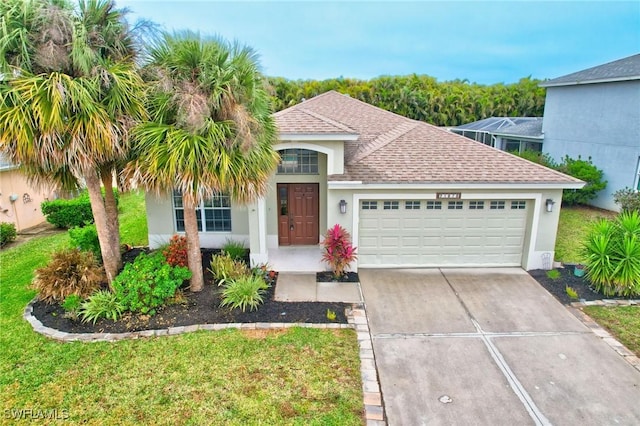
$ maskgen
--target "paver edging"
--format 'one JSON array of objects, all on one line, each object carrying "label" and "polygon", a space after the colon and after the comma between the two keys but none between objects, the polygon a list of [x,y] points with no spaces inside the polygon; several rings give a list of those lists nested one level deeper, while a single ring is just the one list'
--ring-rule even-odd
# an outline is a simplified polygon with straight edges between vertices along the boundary
[{"label": "paver edging", "polygon": [[[110,342],[122,340],[184,334],[201,330],[212,331],[216,331],[226,329],[247,329],[251,330],[260,329],[278,329],[295,327],[329,329],[356,329],[354,324],[347,315],[347,324],[337,323],[268,323],[264,322],[250,323],[227,323],[205,324],[197,324],[186,326],[178,326],[159,329],[137,331],[121,333],[69,333],[45,326],[33,314],[33,305],[37,300],[37,296],[27,304],[23,314],[23,318],[30,323],[34,331],[45,336],[59,341],[66,342],[84,341],[85,342],[102,342],[106,341]],[[347,309],[348,313],[353,309]]]}]

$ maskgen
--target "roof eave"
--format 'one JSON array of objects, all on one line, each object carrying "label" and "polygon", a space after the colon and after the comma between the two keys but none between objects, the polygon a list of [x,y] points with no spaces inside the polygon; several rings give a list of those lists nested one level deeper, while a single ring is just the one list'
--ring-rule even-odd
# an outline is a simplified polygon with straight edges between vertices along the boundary
[{"label": "roof eave", "polygon": [[283,141],[354,141],[358,140],[359,136],[358,134],[340,133],[279,133],[279,139]]},{"label": "roof eave", "polygon": [[436,190],[445,189],[499,189],[520,190],[525,189],[529,190],[536,189],[542,190],[549,189],[580,189],[585,186],[585,182],[555,182],[537,183],[533,182],[529,183],[516,182],[512,183],[445,183],[369,183],[361,181],[334,181],[328,180],[328,189],[366,189],[373,190],[396,189],[419,190],[427,190],[432,189]]},{"label": "roof eave", "polygon": [[600,79],[576,81],[570,81],[560,82],[554,83],[553,80],[546,82],[540,83],[538,87],[556,87],[565,86],[582,85],[604,83],[616,82],[633,81],[640,80],[640,75],[632,76],[612,78]]}]

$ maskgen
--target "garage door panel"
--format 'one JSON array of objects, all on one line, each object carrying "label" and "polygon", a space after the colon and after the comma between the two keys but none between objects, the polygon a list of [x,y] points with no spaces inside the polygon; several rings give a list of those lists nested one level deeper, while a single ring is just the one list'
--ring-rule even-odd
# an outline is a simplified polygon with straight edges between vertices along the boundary
[{"label": "garage door panel", "polygon": [[[521,264],[525,230],[528,216],[526,209],[510,209],[507,201],[507,209],[489,210],[490,200],[485,201],[485,209],[469,209],[470,202],[464,200],[462,209],[448,210],[448,202],[443,202],[441,210],[426,210],[426,203],[422,203],[420,209],[404,209],[405,200],[398,200],[401,208],[396,210],[360,210],[359,239],[359,264],[368,266],[383,265],[463,266],[468,265],[515,266]],[[384,200],[378,200],[378,205],[382,205]]]}]

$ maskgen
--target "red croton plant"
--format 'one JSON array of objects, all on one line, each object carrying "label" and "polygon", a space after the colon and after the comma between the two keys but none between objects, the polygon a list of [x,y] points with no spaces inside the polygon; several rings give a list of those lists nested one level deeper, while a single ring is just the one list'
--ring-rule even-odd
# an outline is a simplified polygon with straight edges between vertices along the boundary
[{"label": "red croton plant", "polygon": [[346,267],[357,258],[356,249],[352,244],[350,234],[342,227],[338,223],[328,230],[325,236],[323,244],[324,248],[323,261],[327,262],[332,270],[335,278],[341,278]]},{"label": "red croton plant", "polygon": [[169,245],[163,250],[163,254],[168,264],[172,266],[179,266],[186,267],[188,266],[187,249],[187,241],[186,237],[178,235],[174,235],[170,240]]}]

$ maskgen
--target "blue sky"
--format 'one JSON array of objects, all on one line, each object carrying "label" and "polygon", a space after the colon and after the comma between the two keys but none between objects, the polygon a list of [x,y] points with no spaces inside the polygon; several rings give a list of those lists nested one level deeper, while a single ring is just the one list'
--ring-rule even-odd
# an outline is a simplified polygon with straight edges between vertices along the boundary
[{"label": "blue sky", "polygon": [[553,78],[635,54],[640,52],[640,1],[623,2],[615,1],[528,2],[524,1],[450,1],[377,2],[365,1],[317,2],[301,1],[282,2],[260,1],[244,1],[116,0],[118,5],[132,10],[132,19],[147,18],[170,30],[190,29],[206,35],[216,35],[248,45],[259,51],[264,74],[295,79],[326,79],[340,76],[367,79],[382,75],[428,74],[441,81],[463,79],[483,84],[510,83],[530,75],[535,78]]}]

